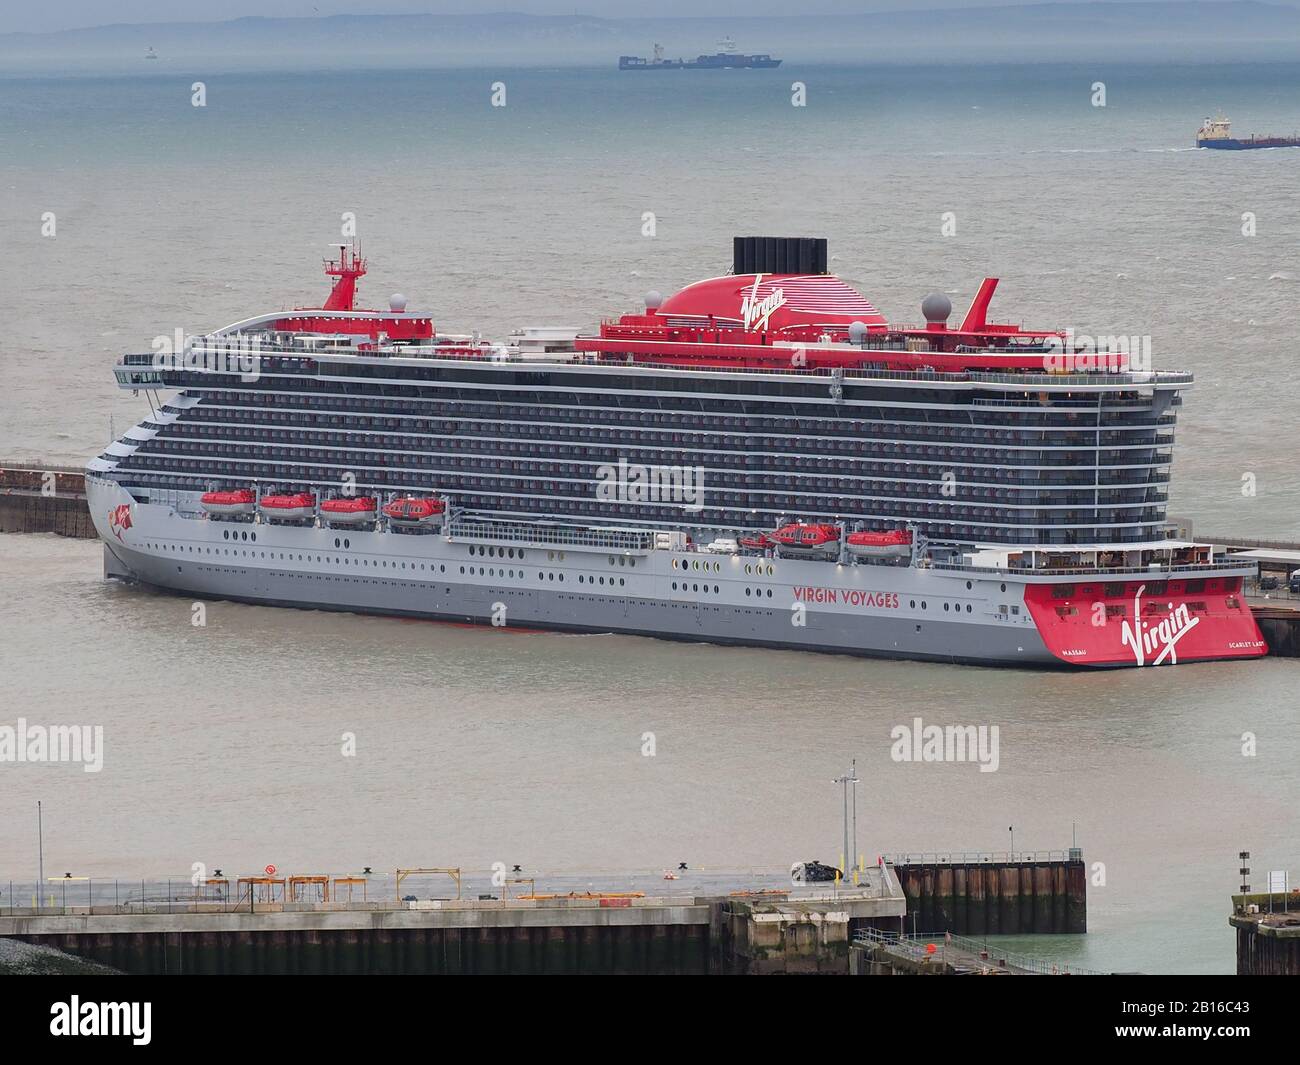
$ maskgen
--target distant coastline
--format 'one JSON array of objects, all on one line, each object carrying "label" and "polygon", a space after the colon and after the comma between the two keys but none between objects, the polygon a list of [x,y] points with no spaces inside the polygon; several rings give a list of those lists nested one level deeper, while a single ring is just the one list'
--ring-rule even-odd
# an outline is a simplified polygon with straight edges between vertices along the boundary
[{"label": "distant coastline", "polygon": [[[1300,8],[1242,0],[1112,3],[1084,2],[893,11],[867,14],[677,18],[604,18],[587,15],[539,16],[510,13],[462,15],[342,15],[306,18],[245,17],[227,21],[120,24],[43,33],[0,32],[0,75],[46,70],[147,68],[151,73],[199,67],[231,69],[400,66],[474,67],[495,64],[525,67],[614,65],[619,54],[642,54],[652,41],[661,41],[673,55],[706,52],[721,36],[732,35],[743,51],[779,51],[789,65],[932,63],[1114,61],[1127,60],[1264,61],[1300,58]],[[145,63],[148,48],[156,48],[160,61]]]}]

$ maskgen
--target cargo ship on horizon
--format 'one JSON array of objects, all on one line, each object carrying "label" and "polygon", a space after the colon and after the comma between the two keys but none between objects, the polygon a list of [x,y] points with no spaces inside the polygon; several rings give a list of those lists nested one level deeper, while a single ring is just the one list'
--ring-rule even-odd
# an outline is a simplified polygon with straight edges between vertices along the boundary
[{"label": "cargo ship on horizon", "polygon": [[997,279],[987,277],[957,324],[946,296],[926,297],[923,326],[894,326],[853,286],[828,272],[824,239],[735,237],[733,272],[646,297],[644,309],[603,321],[596,330],[526,328],[504,343],[442,332],[395,294],[386,310],[358,310],[353,300],[367,262],[346,245],[325,267],[334,284],[322,307],[259,314],[166,351],[123,355],[114,370],[120,387],[150,395],[150,414],[88,464],[85,491],[105,552],[105,574],[189,596],[485,624],[989,665],[1114,667],[1262,656],[1267,650],[1241,589],[1255,564],[1217,556],[1212,545],[1168,538],[1165,515],[1176,417],[1193,378],[1080,349],[1066,330],[1033,330],[987,321]]},{"label": "cargo ship on horizon", "polygon": [[768,54],[742,54],[737,52],[735,43],[729,36],[718,43],[718,52],[708,55],[701,54],[693,60],[665,58],[662,45],[654,44],[651,58],[628,56],[620,56],[618,66],[620,70],[707,69],[773,69],[781,66],[782,60],[773,58]]},{"label": "cargo ship on horizon", "polygon": [[1231,150],[1241,150],[1288,147],[1300,147],[1300,134],[1285,136],[1252,134],[1249,138],[1243,139],[1231,137],[1231,122],[1221,114],[1213,118],[1206,117],[1196,136],[1196,146],[1200,148]]}]

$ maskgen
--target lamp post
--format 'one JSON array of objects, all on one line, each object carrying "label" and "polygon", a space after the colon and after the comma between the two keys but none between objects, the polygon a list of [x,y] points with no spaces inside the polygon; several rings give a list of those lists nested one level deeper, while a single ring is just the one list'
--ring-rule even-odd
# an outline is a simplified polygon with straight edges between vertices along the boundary
[{"label": "lamp post", "polygon": [[[856,859],[856,786],[859,782],[856,772],[856,759],[852,760],[850,772],[834,779],[834,783],[841,784],[843,789],[843,819],[844,861],[843,878],[847,879],[849,868]],[[850,784],[854,785],[852,805],[852,849],[850,849],[850,808],[849,804]]]},{"label": "lamp post", "polygon": [[43,854],[43,830],[42,803],[38,799],[38,852],[39,874],[37,889],[37,905],[38,911],[42,906],[42,893],[44,889]]}]

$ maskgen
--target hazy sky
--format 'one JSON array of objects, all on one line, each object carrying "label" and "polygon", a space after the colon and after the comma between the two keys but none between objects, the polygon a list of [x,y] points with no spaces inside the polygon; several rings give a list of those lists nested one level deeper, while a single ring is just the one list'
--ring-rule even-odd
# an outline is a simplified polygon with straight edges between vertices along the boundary
[{"label": "hazy sky", "polygon": [[[916,8],[1011,6],[1015,0],[765,0],[545,0],[489,0],[479,3],[463,0],[237,0],[215,4],[210,0],[116,0],[106,5],[100,0],[47,0],[38,4],[23,0],[0,0],[0,32],[43,32],[115,23],[139,23],[181,21],[217,21],[249,15],[305,17],[363,13],[477,13],[511,11],[548,15],[582,13],[607,17],[664,16],[788,15],[798,12],[814,14],[851,13]],[[1018,0],[1024,2],[1053,2],[1049,0]],[[1296,6],[1295,2],[1281,1],[1284,6]]]}]

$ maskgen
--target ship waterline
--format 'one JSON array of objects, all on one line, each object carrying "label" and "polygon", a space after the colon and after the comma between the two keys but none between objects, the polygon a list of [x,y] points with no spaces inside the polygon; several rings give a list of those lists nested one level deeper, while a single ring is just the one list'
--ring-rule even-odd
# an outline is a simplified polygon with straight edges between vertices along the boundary
[{"label": "ship waterline", "polygon": [[[1063,335],[989,324],[985,315],[997,281],[988,278],[959,326],[950,329],[945,299],[927,298],[924,329],[894,328],[854,289],[825,272],[825,241],[737,237],[734,274],[698,283],[586,335],[522,334],[507,346],[440,334],[396,296],[385,313],[353,310],[353,294],[366,262],[346,248],[326,267],[336,284],[323,308],[258,316],[204,338],[176,359],[126,355],[116,370],[121,388],[181,390],[89,464],[87,490],[111,575],[200,596],[588,632],[611,632],[906,658],[1021,665],[1130,666],[1261,655],[1265,645],[1239,592],[1250,565],[1215,557],[1212,546],[1167,539],[1164,524],[1174,420],[1191,377],[1096,363],[1093,372],[1046,372]],[[256,367],[206,357],[233,342],[256,350]]]}]

